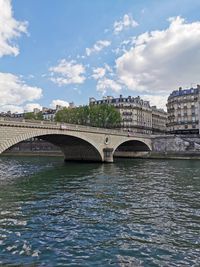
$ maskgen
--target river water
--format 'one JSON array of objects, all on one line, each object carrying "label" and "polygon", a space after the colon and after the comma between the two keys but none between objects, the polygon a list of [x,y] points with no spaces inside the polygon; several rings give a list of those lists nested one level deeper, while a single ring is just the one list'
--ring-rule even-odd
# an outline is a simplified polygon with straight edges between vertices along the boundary
[{"label": "river water", "polygon": [[62,158],[30,158],[0,157],[0,266],[92,266],[137,266],[182,266],[200,266],[200,161],[174,160],[144,160],[140,159],[128,160],[120,160],[113,164],[97,164],[63,163]]}]

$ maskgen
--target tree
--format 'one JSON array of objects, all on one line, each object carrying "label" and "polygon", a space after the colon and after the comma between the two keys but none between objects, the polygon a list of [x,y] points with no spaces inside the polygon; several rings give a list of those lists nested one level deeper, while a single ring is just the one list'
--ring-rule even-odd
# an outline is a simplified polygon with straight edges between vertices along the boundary
[{"label": "tree", "polygon": [[107,128],[114,128],[118,127],[121,121],[121,117],[119,112],[113,106],[105,104],[101,105],[97,105],[91,106],[91,114],[90,121],[92,126]]},{"label": "tree", "polygon": [[72,123],[71,122],[72,116],[73,115],[69,113],[71,113],[71,109],[66,108],[62,108],[64,109],[58,111],[55,115],[55,121],[62,122]]},{"label": "tree", "polygon": [[102,105],[86,106],[74,108],[70,109],[71,108],[65,108],[61,110],[56,113],[55,120],[59,122],[64,122],[68,123],[84,125],[88,125],[97,127],[110,128],[114,128],[118,127],[121,121],[121,117],[119,112],[115,109],[115,107],[105,104]]},{"label": "tree", "polygon": [[25,119],[36,120],[43,120],[42,112],[35,113],[33,112],[28,112],[26,113],[25,113],[24,117]]}]

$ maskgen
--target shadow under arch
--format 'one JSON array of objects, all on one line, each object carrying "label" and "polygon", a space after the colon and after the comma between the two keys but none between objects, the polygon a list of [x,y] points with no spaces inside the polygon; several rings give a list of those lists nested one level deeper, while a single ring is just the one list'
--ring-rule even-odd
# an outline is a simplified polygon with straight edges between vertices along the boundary
[{"label": "shadow under arch", "polygon": [[5,149],[3,152],[5,152],[10,148],[19,143],[31,138],[37,138],[48,142],[53,144],[60,148],[61,151],[63,152],[65,161],[85,161],[102,162],[103,160],[101,155],[97,148],[96,149],[95,145],[81,138],[75,136],[62,134],[56,134],[50,133],[52,134],[36,135],[27,135],[16,138],[12,140],[10,140]]},{"label": "shadow under arch", "polygon": [[148,155],[151,150],[151,149],[145,142],[137,140],[130,140],[122,143],[117,147],[113,153],[113,157],[115,158],[120,157],[130,158],[139,157],[143,157],[147,155]]}]

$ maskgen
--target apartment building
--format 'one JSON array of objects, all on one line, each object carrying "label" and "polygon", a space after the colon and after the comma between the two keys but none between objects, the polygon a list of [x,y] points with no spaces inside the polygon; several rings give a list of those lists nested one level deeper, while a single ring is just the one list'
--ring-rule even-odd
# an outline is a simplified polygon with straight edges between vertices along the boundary
[{"label": "apartment building", "polygon": [[167,132],[175,134],[182,134],[180,133],[187,134],[185,133],[192,134],[199,134],[199,116],[200,108],[199,110],[200,96],[200,85],[196,85],[198,86],[195,88],[185,89],[179,88],[179,90],[176,90],[171,93],[168,99],[167,105],[168,117],[167,128]]},{"label": "apartment building", "polygon": [[151,107],[152,111],[152,133],[164,133],[166,132],[167,116],[167,111],[166,113],[163,109],[159,109],[155,106],[153,106]]},{"label": "apartment building", "polygon": [[149,101],[144,100],[139,97],[133,97],[129,96],[124,98],[121,94],[119,98],[115,98],[111,96],[107,96],[100,100],[96,100],[95,98],[89,98],[89,105],[94,105],[107,104],[112,105],[119,110],[122,119],[120,127],[121,128],[127,131],[150,134],[153,133],[164,133],[166,129],[167,115],[163,110],[160,110],[155,107],[151,108]]}]

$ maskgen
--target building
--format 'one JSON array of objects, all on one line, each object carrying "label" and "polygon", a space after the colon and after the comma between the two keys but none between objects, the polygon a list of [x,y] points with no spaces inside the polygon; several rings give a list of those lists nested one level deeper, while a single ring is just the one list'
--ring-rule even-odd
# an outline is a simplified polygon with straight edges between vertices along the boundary
[{"label": "building", "polygon": [[163,133],[166,131],[167,113],[162,110],[156,108],[155,106],[151,108],[149,101],[145,101],[139,97],[133,97],[129,96],[124,98],[121,94],[119,98],[114,98],[111,96],[104,97],[102,100],[97,100],[94,98],[90,98],[89,101],[90,105],[94,105],[107,104],[112,105],[118,109],[121,115],[122,121],[120,127],[125,130],[133,132],[150,134],[153,133]]},{"label": "building", "polygon": [[153,106],[151,107],[152,111],[152,133],[165,133],[166,131],[167,118],[167,114],[163,109],[159,109],[155,106]]},{"label": "building", "polygon": [[167,128],[167,132],[175,134],[182,134],[180,133],[187,134],[185,133],[194,134],[199,134],[199,116],[200,108],[199,110],[200,96],[200,85],[196,85],[198,86],[195,88],[185,89],[179,88],[179,90],[173,91],[168,98],[167,106],[168,116]]},{"label": "building", "polygon": [[[37,113],[42,113],[42,118],[43,120],[54,121],[56,113],[66,107],[61,105],[56,105],[56,108],[54,109],[46,107],[42,107],[42,110],[38,109],[40,108],[35,108],[31,111],[26,111],[26,110],[22,113],[13,113],[10,111],[4,112],[0,112],[0,117],[12,118],[20,120],[24,119],[26,117],[26,113],[33,113],[35,115],[39,114]],[[75,108],[75,106],[73,102],[69,103],[69,108]]]},{"label": "building", "polygon": [[33,111],[34,114],[37,114],[41,112],[42,111],[38,108],[34,108]]},{"label": "building", "polygon": [[[54,121],[56,113],[61,110],[65,108],[67,108],[67,106],[58,105],[57,104],[55,109],[54,109],[43,107],[42,110],[42,115],[44,120]],[[69,103],[68,109],[69,108],[74,108],[75,106],[73,102]]]},{"label": "building", "polygon": [[69,108],[75,108],[76,107],[74,103],[75,102],[70,102],[69,104]]},{"label": "building", "polygon": [[8,112],[0,112],[0,117],[5,117],[8,121],[9,117],[11,119],[15,118],[14,119],[18,120],[22,120],[24,117],[24,113],[11,113],[11,111],[6,111]]},{"label": "building", "polygon": [[45,110],[42,114],[43,120],[54,121],[55,117],[55,115],[57,111],[56,109],[45,109]]}]

